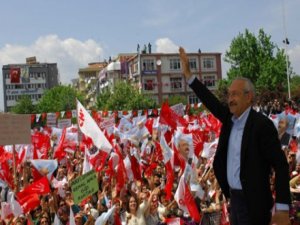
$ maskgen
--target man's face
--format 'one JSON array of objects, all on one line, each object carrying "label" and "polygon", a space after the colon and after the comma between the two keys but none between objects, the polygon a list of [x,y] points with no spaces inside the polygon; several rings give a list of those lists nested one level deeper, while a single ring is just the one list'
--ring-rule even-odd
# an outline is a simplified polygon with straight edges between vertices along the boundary
[{"label": "man's face", "polygon": [[278,124],[278,131],[282,132],[286,130],[287,128],[287,124],[288,124],[286,119],[281,119]]},{"label": "man's face", "polygon": [[246,81],[242,80],[236,80],[234,81],[233,81],[228,90],[228,104],[230,111],[234,116],[238,118],[250,105],[251,107],[251,101],[253,97],[253,94],[250,92],[245,92],[245,87]]},{"label": "man's face", "polygon": [[187,141],[181,139],[179,142],[178,147],[179,152],[187,161],[189,154],[189,145]]}]

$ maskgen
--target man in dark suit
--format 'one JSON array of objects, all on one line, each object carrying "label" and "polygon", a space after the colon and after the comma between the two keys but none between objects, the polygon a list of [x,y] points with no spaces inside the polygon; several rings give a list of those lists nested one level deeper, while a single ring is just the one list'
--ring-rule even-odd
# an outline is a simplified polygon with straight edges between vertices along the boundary
[{"label": "man in dark suit", "polygon": [[252,109],[255,97],[255,92],[253,84],[246,78],[238,78],[233,81],[228,90],[228,105],[224,106],[190,71],[188,58],[183,48],[180,48],[179,51],[184,74],[190,86],[205,106],[222,122],[222,126],[218,145],[213,164],[214,171],[218,181],[226,198],[230,199],[230,219],[231,225],[266,225],[270,223],[271,219],[271,212],[273,205],[272,193],[270,187],[270,177],[272,169],[275,173],[276,179],[275,185],[276,193],[276,211],[272,218],[272,223],[279,224],[290,224],[289,219],[289,212],[290,196],[288,164],[279,140],[277,131],[271,120],[262,114]]}]

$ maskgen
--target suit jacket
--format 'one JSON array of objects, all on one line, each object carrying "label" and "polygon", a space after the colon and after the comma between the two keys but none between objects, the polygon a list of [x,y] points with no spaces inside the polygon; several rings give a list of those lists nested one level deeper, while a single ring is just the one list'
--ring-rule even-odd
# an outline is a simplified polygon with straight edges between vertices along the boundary
[{"label": "suit jacket", "polygon": [[291,135],[288,133],[286,132],[285,131],[280,139],[281,145],[288,146],[290,141]]},{"label": "suit jacket", "polygon": [[[241,150],[240,179],[243,191],[246,197],[250,216],[253,224],[260,224],[261,219],[270,214],[271,209],[273,205],[273,200],[270,188],[270,178],[271,168],[274,168],[276,179],[275,185],[276,193],[276,203],[290,204],[289,173],[287,160],[282,150],[277,131],[271,120],[262,114],[251,109],[245,125],[244,132],[242,138]],[[227,106],[222,105],[218,99],[196,78],[190,86],[205,106],[210,110],[212,114],[222,122],[222,126],[220,134],[219,141],[213,164],[216,177],[225,196],[229,199],[229,186],[227,176],[227,157],[229,138],[232,126],[232,115]]]}]

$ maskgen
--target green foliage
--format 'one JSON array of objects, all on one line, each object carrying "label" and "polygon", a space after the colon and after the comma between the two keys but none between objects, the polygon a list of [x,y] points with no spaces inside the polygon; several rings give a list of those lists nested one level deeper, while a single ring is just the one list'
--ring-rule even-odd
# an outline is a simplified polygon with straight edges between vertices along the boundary
[{"label": "green foliage", "polygon": [[217,86],[216,95],[221,102],[225,104],[227,103],[227,90],[229,85],[229,81],[224,79],[218,81]]},{"label": "green foliage", "polygon": [[284,84],[284,89],[286,90],[287,77],[286,74],[286,60],[284,51],[279,49],[271,40],[271,36],[267,35],[261,28],[257,37],[246,29],[244,34],[239,34],[232,42],[229,51],[226,51],[224,60],[232,65],[227,74],[229,82],[230,81],[237,77],[241,76],[249,78],[254,84],[258,91],[265,89],[273,90],[279,87],[279,85]]},{"label": "green foliage", "polygon": [[43,96],[40,100],[37,106],[39,112],[54,112],[65,111],[69,110],[76,109],[76,98],[81,102],[83,102],[83,96],[78,93],[75,89],[70,86],[59,85],[51,89],[46,91]]},{"label": "green foliage", "polygon": [[298,100],[299,102],[300,96],[300,76],[296,75],[294,76],[290,79],[290,81],[291,95],[292,99]]},{"label": "green foliage", "polygon": [[181,103],[185,105],[187,104],[187,98],[186,96],[178,95],[171,95],[173,96],[169,96],[167,100],[169,105],[171,106]]},{"label": "green foliage", "polygon": [[127,110],[144,109],[157,107],[155,101],[146,95],[141,94],[138,89],[134,88],[130,83],[122,81],[116,83],[112,90],[112,91],[107,89],[104,92],[97,96],[96,107],[99,110]]},{"label": "green foliage", "polygon": [[36,112],[36,108],[33,104],[29,96],[27,95],[23,95],[17,102],[17,104],[10,110],[14,113],[21,114],[32,114]]}]

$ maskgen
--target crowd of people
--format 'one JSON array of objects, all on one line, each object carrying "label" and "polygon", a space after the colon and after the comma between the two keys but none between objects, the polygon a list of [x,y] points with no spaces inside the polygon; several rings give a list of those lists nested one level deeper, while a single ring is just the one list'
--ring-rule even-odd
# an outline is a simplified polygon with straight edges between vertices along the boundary
[{"label": "crowd of people", "polygon": [[[31,224],[127,224],[145,225],[164,224],[229,224],[228,215],[228,203],[215,177],[212,165],[221,124],[209,113],[205,111],[198,115],[182,117],[186,123],[178,120],[176,130],[170,129],[170,124],[159,118],[148,118],[144,116],[133,118],[126,115],[117,123],[111,131],[105,131],[106,137],[112,143],[113,149],[110,153],[95,148],[91,139],[83,135],[78,142],[74,142],[74,134],[78,139],[78,131],[76,126],[68,127],[62,148],[64,153],[60,156],[56,153],[61,150],[61,142],[63,131],[57,128],[41,128],[32,130],[33,144],[26,148],[21,145],[16,148],[20,156],[22,151],[26,151],[26,156],[22,159],[18,158],[16,168],[17,172],[13,175],[13,160],[8,156],[1,161],[1,224],[16,224],[20,225]],[[278,128],[279,136],[288,161],[291,181],[290,186],[294,201],[290,214],[293,221],[299,221],[300,171],[300,162],[297,158],[297,137],[292,133],[287,133],[288,137],[282,138],[287,131],[289,126],[287,117],[281,114],[298,116],[296,109],[285,106],[284,111],[277,111],[271,119]],[[70,182],[91,169],[96,170],[99,186],[99,190],[78,204],[74,204]],[[18,214],[13,203],[18,202],[18,193],[35,182],[43,176],[47,176],[50,184],[50,191],[39,196],[39,204],[29,209],[20,203],[22,211]],[[201,219],[197,221],[186,211],[181,206],[175,196],[182,176],[187,176],[186,180]],[[34,161],[43,162],[42,160],[57,161],[57,167],[52,170],[46,167],[34,168]],[[171,151],[173,177],[168,174],[167,162],[164,155],[168,146]],[[1,146],[1,157],[11,150],[11,146]],[[274,178],[270,173],[270,188],[274,188]],[[3,172],[8,165],[9,174]],[[167,147],[162,143],[162,139],[167,143]],[[126,173],[120,169],[125,167]]]},{"label": "crowd of people", "polygon": [[[11,225],[60,225],[156,225],[160,224],[215,225],[267,224],[271,221],[280,224],[292,223],[300,225],[300,153],[299,149],[300,127],[300,115],[297,103],[292,101],[283,103],[275,99],[265,104],[259,103],[254,104],[255,92],[253,84],[247,78],[238,78],[232,82],[228,90],[228,105],[224,106],[189,70],[189,62],[184,50],[180,47],[180,55],[184,77],[207,109],[196,115],[180,115],[181,110],[176,111],[164,103],[158,117],[123,115],[115,124],[105,123],[105,118],[97,118],[96,123],[81,104],[77,102],[77,124],[61,129],[54,127],[41,127],[32,129],[32,144],[26,145],[0,146],[0,165],[1,215],[0,224]],[[95,174],[96,190],[89,187],[93,179],[84,180],[91,172]],[[82,189],[78,196],[76,183],[89,190]]]}]

